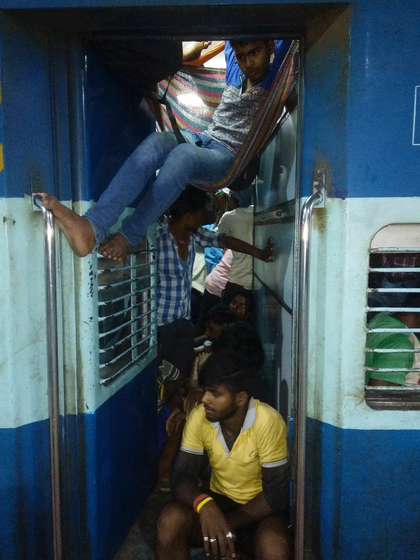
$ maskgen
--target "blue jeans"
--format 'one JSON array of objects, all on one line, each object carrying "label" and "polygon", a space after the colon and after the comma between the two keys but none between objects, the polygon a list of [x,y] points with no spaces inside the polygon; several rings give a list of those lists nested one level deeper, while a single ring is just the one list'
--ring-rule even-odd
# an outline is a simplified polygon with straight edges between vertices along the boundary
[{"label": "blue jeans", "polygon": [[[146,232],[149,225],[155,221],[178,197],[189,182],[200,184],[220,181],[227,173],[234,157],[228,149],[206,135],[186,130],[181,131],[187,142],[179,145],[173,132],[153,133],[142,142],[126,161],[98,200],[97,204],[88,210],[84,217],[91,223],[98,244],[109,235],[109,229],[118,219],[121,213],[142,193],[142,200],[131,216],[125,218],[119,232],[134,246]],[[154,179],[152,185],[145,189],[151,179]],[[196,145],[197,140],[203,142],[201,147]],[[157,169],[160,170],[156,178]]]}]

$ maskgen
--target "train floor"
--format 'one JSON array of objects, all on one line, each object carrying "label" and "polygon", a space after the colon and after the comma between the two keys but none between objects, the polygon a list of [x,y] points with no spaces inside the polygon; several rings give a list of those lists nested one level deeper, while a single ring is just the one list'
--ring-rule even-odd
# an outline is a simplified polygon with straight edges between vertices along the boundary
[{"label": "train floor", "polygon": [[[171,494],[163,492],[156,487],[152,492],[149,498],[139,516],[125,540],[120,550],[114,558],[114,560],[155,560],[155,552],[154,554],[156,520],[163,506],[172,499]],[[191,560],[208,560],[202,548],[190,548]]]}]

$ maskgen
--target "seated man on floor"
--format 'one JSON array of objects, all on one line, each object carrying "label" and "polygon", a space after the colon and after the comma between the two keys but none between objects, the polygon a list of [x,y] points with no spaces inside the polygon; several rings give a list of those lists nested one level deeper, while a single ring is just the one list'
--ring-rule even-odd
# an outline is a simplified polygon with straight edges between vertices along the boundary
[{"label": "seated man on floor", "polygon": [[218,337],[223,328],[228,324],[234,323],[238,319],[227,305],[218,304],[209,310],[205,319],[205,330],[202,336],[196,337],[194,341],[196,355],[204,351],[208,351],[212,344]]},{"label": "seated man on floor", "polygon": [[249,290],[242,289],[238,289],[236,294],[230,302],[229,307],[236,317],[237,321],[245,321],[251,323],[254,306],[254,298],[253,293]]},{"label": "seated man on floor", "polygon": [[160,490],[170,492],[170,487],[169,482],[172,465],[179,450],[185,418],[196,402],[201,402],[202,391],[195,392],[197,388],[199,371],[206,360],[210,355],[212,343],[217,340],[217,338],[222,331],[223,327],[234,322],[235,318],[228,306],[219,305],[211,310],[208,318],[206,330],[206,342],[209,342],[209,346],[202,346],[194,349],[196,356],[192,365],[191,372],[187,384],[185,384],[183,390],[188,396],[182,400],[179,394],[168,404],[171,412],[166,422],[167,438],[163,451],[158,460],[158,486]]},{"label": "seated man on floor", "polygon": [[[239,558],[239,549],[245,540],[251,538],[256,560],[289,560],[291,556],[290,534],[288,534],[286,513],[289,503],[289,472],[287,456],[287,429],[282,417],[271,407],[253,398],[254,388],[259,385],[259,376],[250,363],[239,356],[231,354],[214,354],[205,363],[200,374],[200,382],[205,388],[202,404],[192,409],[185,426],[181,448],[175,464],[172,480],[173,492],[177,500],[164,506],[157,523],[157,560],[189,560],[189,543],[203,544],[206,554],[226,558]],[[198,481],[202,456],[206,450],[212,470],[209,492],[203,495]]]}]

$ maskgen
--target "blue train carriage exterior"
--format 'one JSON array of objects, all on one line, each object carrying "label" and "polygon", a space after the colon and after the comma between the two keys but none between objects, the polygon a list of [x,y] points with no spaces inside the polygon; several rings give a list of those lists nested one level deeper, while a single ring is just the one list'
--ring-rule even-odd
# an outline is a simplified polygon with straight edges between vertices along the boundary
[{"label": "blue train carriage exterior", "polygon": [[[377,410],[367,404],[365,386],[366,315],[369,257],[376,233],[389,224],[415,224],[419,216],[418,179],[420,170],[419,73],[418,45],[419,7],[410,1],[361,0],[349,3],[268,2],[259,10],[250,2],[212,3],[119,2],[113,22],[129,27],[123,8],[143,15],[143,33],[147,37],[148,17],[155,9],[158,16],[193,13],[214,14],[196,34],[249,34],[249,20],[272,32],[299,35],[303,42],[296,167],[298,208],[310,194],[315,170],[326,170],[326,207],[314,211],[311,245],[308,335],[308,378],[305,525],[306,557],[328,560],[417,558],[420,546],[418,500],[420,485],[415,469],[419,439],[419,410]],[[0,201],[3,216],[2,247],[3,290],[0,392],[1,506],[0,553],[2,560],[53,558],[50,476],[45,288],[42,216],[32,210],[31,191],[50,191],[82,213],[96,199],[118,164],[153,126],[144,113],[133,116],[128,87],[111,73],[79,33],[99,25],[110,3],[22,1],[2,0],[0,18]],[[145,339],[122,365],[121,375],[103,365],[118,359],[125,350],[114,351],[113,334],[123,340],[121,323],[115,317],[125,316],[134,294],[111,289],[127,281],[126,273],[109,271],[94,254],[83,260],[73,257],[64,240],[57,236],[58,322],[63,505],[63,538],[70,558],[112,559],[151,489],[156,458],[155,355],[153,324],[140,320]],[[281,267],[297,257],[288,228],[275,239],[279,257],[272,270],[289,280],[276,287],[296,320],[296,274]],[[149,284],[140,283],[142,315],[153,314],[153,239],[144,244],[129,271],[145,265],[150,273]],[[273,272],[256,268],[256,273],[266,285],[274,284]],[[284,404],[280,394],[279,403],[293,421],[292,394]],[[226,13],[236,13],[235,30],[226,23]],[[256,203],[261,211],[273,203],[260,197]],[[192,37],[179,15],[179,33]],[[256,243],[266,234],[265,228],[256,226]],[[284,359],[283,366],[294,370],[293,358]],[[129,316],[139,323],[137,312],[130,307]],[[60,9],[74,8],[62,19]],[[159,35],[159,26],[154,19],[153,33]],[[282,247],[287,245],[289,252],[282,260]]]},{"label": "blue train carriage exterior", "polygon": [[[306,485],[306,545],[317,558],[331,559],[372,558],[417,558],[420,542],[415,528],[419,522],[417,503],[419,483],[415,478],[419,440],[419,410],[376,410],[367,405],[365,394],[365,361],[369,255],[377,232],[389,224],[409,224],[419,222],[418,172],[420,168],[418,104],[418,60],[413,61],[409,53],[415,50],[419,7],[405,2],[396,2],[397,18],[392,16],[389,2],[359,2],[351,4],[348,24],[332,29],[308,52],[305,62],[305,92],[303,113],[302,164],[302,195],[307,195],[311,174],[317,167],[327,169],[327,197],[324,209],[314,210],[310,267],[308,342],[308,399]],[[395,238],[388,247],[402,250],[407,245]],[[410,246],[414,251],[419,239]]]}]

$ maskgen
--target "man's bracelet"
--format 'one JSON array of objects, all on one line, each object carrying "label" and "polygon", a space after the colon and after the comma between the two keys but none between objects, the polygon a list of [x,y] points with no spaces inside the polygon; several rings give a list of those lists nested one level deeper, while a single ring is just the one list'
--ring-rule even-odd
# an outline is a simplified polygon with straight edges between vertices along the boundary
[{"label": "man's bracelet", "polygon": [[208,497],[204,499],[197,505],[196,510],[196,512],[199,513],[202,507],[208,502],[213,500],[213,498],[212,497]]},{"label": "man's bracelet", "polygon": [[210,496],[206,495],[208,494],[203,493],[194,499],[193,503],[193,507],[194,511],[198,511],[196,509],[200,501]]}]

